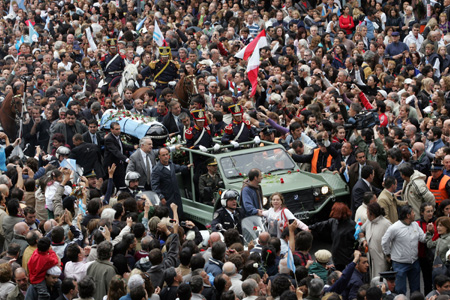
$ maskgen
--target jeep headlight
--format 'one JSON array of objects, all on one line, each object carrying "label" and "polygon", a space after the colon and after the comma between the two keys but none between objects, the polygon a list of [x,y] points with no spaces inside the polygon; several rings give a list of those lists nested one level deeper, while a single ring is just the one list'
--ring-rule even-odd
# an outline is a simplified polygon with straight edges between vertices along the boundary
[{"label": "jeep headlight", "polygon": [[328,193],[329,191],[329,187],[327,186],[323,186],[321,189],[321,194],[324,195]]}]

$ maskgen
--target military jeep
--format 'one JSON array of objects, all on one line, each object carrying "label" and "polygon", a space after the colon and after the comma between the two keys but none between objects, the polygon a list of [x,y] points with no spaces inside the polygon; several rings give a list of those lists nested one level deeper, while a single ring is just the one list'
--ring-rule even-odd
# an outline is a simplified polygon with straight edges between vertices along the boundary
[{"label": "military jeep", "polygon": [[[263,178],[261,184],[264,197],[265,207],[268,208],[267,200],[274,192],[280,192],[284,197],[287,208],[299,219],[305,222],[315,218],[324,208],[338,197],[342,198],[349,195],[348,187],[338,174],[327,172],[317,174],[301,171],[298,166],[281,145],[265,142],[265,146],[235,150],[231,146],[221,146],[221,153],[205,152],[183,148],[191,163],[193,159],[193,154],[204,156],[204,161],[213,158],[217,160],[219,173],[222,179],[219,193],[226,189],[232,189],[240,191],[249,171],[255,167],[262,171]],[[218,195],[214,206],[199,202],[194,186],[194,172],[191,167],[190,177],[177,174],[178,184],[182,198],[185,217],[199,224],[207,225],[212,221],[213,213],[220,203],[220,195]],[[241,143],[243,147],[253,144],[253,142]]]}]

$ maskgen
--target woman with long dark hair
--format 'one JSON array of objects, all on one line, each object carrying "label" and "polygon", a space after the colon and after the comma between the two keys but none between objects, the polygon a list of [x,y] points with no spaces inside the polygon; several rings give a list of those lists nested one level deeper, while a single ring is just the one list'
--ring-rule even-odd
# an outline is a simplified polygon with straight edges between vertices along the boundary
[{"label": "woman with long dark hair", "polygon": [[334,59],[332,65],[337,69],[345,69],[345,59],[348,57],[346,49],[344,45],[342,44],[340,44],[335,46],[334,55]]},{"label": "woman with long dark hair", "polygon": [[352,213],[346,204],[337,201],[333,206],[328,220],[322,221],[309,226],[309,228],[312,232],[331,236],[332,242],[332,248],[331,250],[334,264],[337,270],[342,271],[348,263],[349,264],[352,260],[352,256],[354,252],[354,248],[355,240],[354,236],[356,223],[351,219]]}]

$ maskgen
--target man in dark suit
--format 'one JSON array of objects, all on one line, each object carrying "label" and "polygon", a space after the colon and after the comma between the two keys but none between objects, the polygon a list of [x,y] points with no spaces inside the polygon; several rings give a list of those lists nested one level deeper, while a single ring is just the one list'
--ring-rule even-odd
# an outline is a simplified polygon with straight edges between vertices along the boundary
[{"label": "man in dark suit", "polygon": [[71,150],[69,158],[75,159],[78,165],[83,168],[85,172],[89,171],[94,170],[98,178],[102,178],[105,174],[104,170],[101,164],[101,154],[99,149],[95,144],[89,143],[84,142],[83,138],[81,134],[75,134],[73,138],[73,143],[75,147]]},{"label": "man in dark suit", "polygon": [[134,106],[130,111],[131,112],[137,114],[146,116],[150,116],[150,110],[146,108],[144,108],[144,101],[141,99],[136,99],[135,98],[133,107]]},{"label": "man in dark suit", "polygon": [[[76,119],[76,113],[72,110],[67,110],[66,115],[64,122],[59,123],[59,121],[54,128],[50,140],[53,140],[53,134],[60,133],[64,135],[66,143],[73,149],[72,137],[77,133],[83,134],[88,130],[86,126]],[[48,152],[49,154],[52,146],[50,143]]]},{"label": "man in dark suit", "polygon": [[380,194],[381,190],[373,186],[372,185],[375,175],[374,169],[371,165],[367,165],[362,168],[361,173],[361,178],[357,181],[352,190],[351,199],[351,208],[353,216],[354,216],[358,207],[362,205],[363,201],[363,197],[365,192],[374,192],[377,196]]},{"label": "man in dark suit", "polygon": [[77,298],[78,294],[77,282],[75,279],[71,278],[66,278],[62,281],[61,288],[61,296],[56,299],[59,300],[69,300]]},{"label": "man in dark suit", "polygon": [[[356,162],[355,155],[354,157],[353,147],[351,143],[347,142],[343,142],[341,147],[339,151],[339,157],[334,160],[333,161],[334,169],[339,170],[342,175],[345,170],[344,166],[348,167],[354,163]],[[333,143],[332,145],[338,145],[334,143]]]},{"label": "man in dark suit", "polygon": [[101,104],[98,102],[93,102],[90,107],[85,109],[81,112],[81,116],[85,117],[88,121],[89,120],[93,119],[99,121],[102,117]]},{"label": "man in dark suit", "polygon": [[131,151],[137,149],[138,145],[132,146],[125,144],[123,144],[120,138],[121,129],[120,125],[116,122],[112,122],[110,126],[111,132],[106,136],[105,141],[105,151],[104,164],[103,164],[105,168],[110,167],[114,163],[117,165],[116,170],[114,174],[113,180],[116,187],[117,188],[125,187],[125,174],[126,168],[125,164],[129,162],[129,158],[123,154],[126,151]]},{"label": "man in dark suit", "polygon": [[[141,139],[139,143],[139,149],[130,156],[130,160],[128,165],[126,169],[127,174],[132,171],[136,172],[140,174],[139,182],[139,186],[144,187],[144,190],[151,190],[151,173],[154,166],[156,166],[156,157],[158,154],[158,150],[153,148],[153,143],[150,137],[146,136]],[[169,147],[169,151],[179,150],[182,146],[181,144],[173,147]]]},{"label": "man in dark suit", "polygon": [[188,115],[189,114],[189,110],[182,108],[181,107],[180,103],[176,100],[172,100],[169,104],[170,112],[163,118],[162,122],[164,126],[168,129],[170,136],[178,134],[182,135],[184,127],[182,122],[180,118],[179,118],[181,113],[185,111]]},{"label": "man in dark suit", "polygon": [[94,119],[90,119],[88,122],[88,131],[86,132],[82,135],[84,142],[89,143],[91,143],[97,145],[100,150],[103,145],[104,145],[104,139],[100,134],[98,131],[98,122]]},{"label": "man in dark suit", "polygon": [[381,168],[381,167],[377,162],[373,161],[367,160],[365,153],[363,149],[357,149],[355,152],[355,156],[356,162],[352,164],[348,167],[348,172],[349,180],[348,185],[351,191],[352,190],[357,181],[361,178],[361,172],[363,167],[367,165],[372,166],[375,172],[375,176],[374,178],[373,185],[378,188],[382,188],[383,177],[385,170]]},{"label": "man in dark suit", "polygon": [[[165,205],[169,208],[171,203],[175,203],[178,207],[178,215],[180,219],[183,219],[183,210],[181,197],[178,186],[176,175],[177,172],[185,172],[193,165],[182,166],[174,164],[170,160],[170,151],[166,148],[159,148],[159,158],[160,160],[153,169],[151,175],[151,185],[154,192],[158,194],[161,201],[161,205]],[[169,209],[170,217],[173,218],[173,213]]]}]

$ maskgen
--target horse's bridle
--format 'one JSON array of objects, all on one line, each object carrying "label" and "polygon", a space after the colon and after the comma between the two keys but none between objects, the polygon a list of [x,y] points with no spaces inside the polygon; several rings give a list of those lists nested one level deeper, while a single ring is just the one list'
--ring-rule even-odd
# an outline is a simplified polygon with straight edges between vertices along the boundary
[{"label": "horse's bridle", "polygon": [[[184,81],[184,88],[186,92],[188,95],[188,102],[192,96],[198,94],[198,91],[196,81],[196,76],[194,75],[188,75],[185,80]],[[186,89],[187,84],[187,80],[186,79],[190,79],[189,82],[193,84],[194,90],[194,94],[190,89]]]}]

